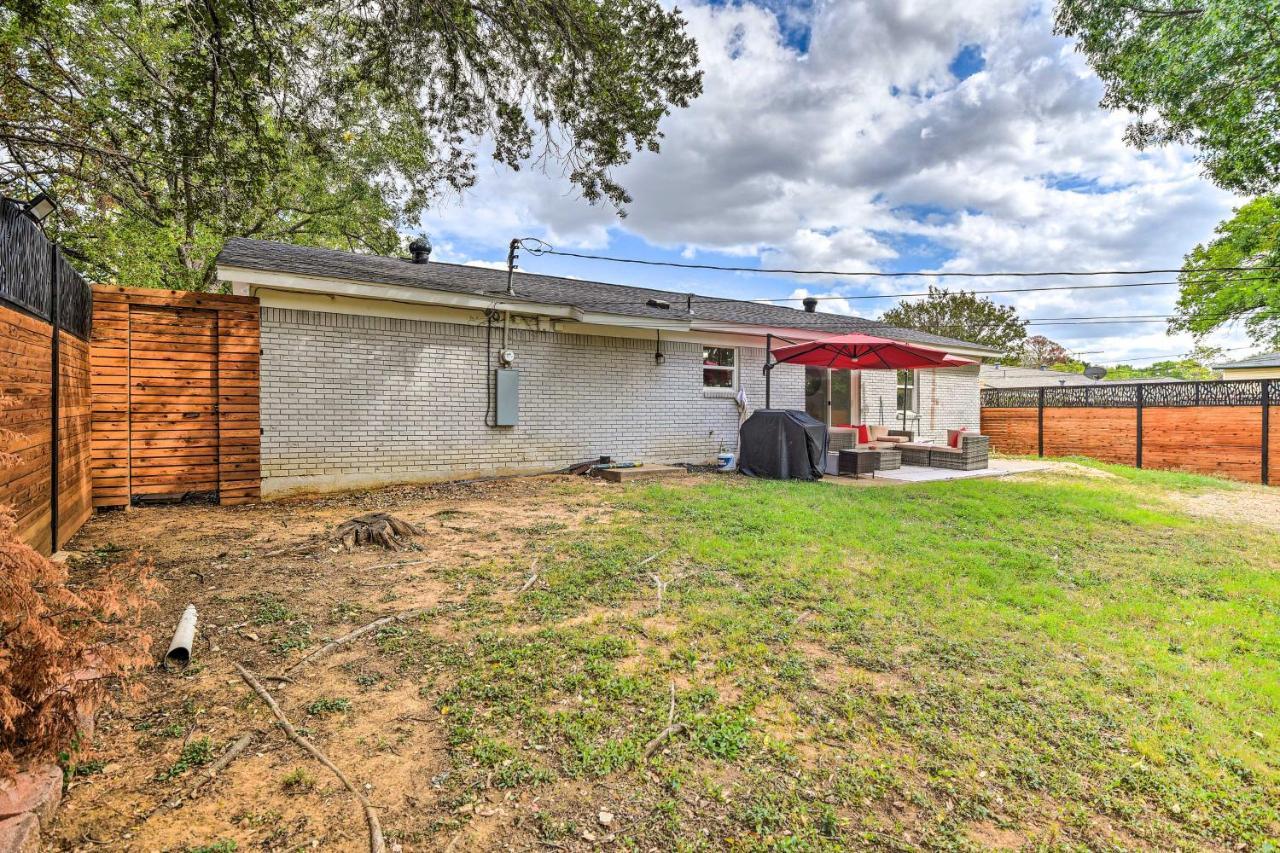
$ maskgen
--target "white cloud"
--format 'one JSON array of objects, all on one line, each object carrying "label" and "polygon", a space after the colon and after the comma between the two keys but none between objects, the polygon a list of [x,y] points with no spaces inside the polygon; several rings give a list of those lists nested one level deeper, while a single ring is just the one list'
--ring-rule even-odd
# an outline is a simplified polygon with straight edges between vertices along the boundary
[{"label": "white cloud", "polygon": [[[442,239],[502,247],[513,234],[536,234],[562,245],[602,249],[624,235],[691,258],[705,252],[764,257],[767,266],[854,269],[890,265],[917,266],[939,257],[946,271],[1171,267],[1227,213],[1234,199],[1206,183],[1187,150],[1134,151],[1122,142],[1126,116],[1100,110],[1101,85],[1068,43],[1052,36],[1047,5],[1023,0],[832,0],[784,20],[760,5],[694,5],[684,10],[701,52],[706,91],[692,106],[667,118],[661,154],[640,154],[617,175],[635,197],[625,221],[579,200],[560,175],[492,168],[460,203],[433,212],[423,224]],[[1029,317],[1169,313],[1176,287],[1036,293],[1002,297]],[[1077,349],[1106,349],[1108,357],[1190,349],[1190,337],[1166,338],[1161,325],[1128,328],[1046,327],[1041,331]],[[831,294],[921,291],[921,280],[806,283],[815,293]],[[986,65],[980,72],[958,81],[947,67],[965,45],[978,45]],[[804,17],[812,27],[806,54],[789,45],[784,35]],[[888,303],[825,301],[824,308],[873,315]],[[964,282],[978,289],[1014,286],[1015,281]]]}]

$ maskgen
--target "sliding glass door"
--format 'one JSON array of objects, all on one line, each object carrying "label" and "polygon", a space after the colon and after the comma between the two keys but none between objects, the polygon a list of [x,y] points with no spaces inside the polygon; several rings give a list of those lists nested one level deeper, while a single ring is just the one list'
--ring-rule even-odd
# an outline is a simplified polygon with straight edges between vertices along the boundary
[{"label": "sliding glass door", "polygon": [[849,426],[858,422],[860,414],[858,379],[859,375],[856,371],[836,370],[807,366],[805,370],[805,409],[809,415],[831,426]]}]

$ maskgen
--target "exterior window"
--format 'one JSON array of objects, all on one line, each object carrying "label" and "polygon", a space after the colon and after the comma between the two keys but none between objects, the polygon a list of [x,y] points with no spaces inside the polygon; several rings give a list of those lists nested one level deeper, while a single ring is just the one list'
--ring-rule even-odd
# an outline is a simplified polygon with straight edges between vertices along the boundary
[{"label": "exterior window", "polygon": [[916,372],[912,370],[898,370],[897,375],[897,411],[899,418],[912,418],[916,413],[917,394],[916,381]]},{"label": "exterior window", "polygon": [[736,387],[736,352],[733,348],[713,347],[703,347],[703,387],[707,389],[731,389]]}]

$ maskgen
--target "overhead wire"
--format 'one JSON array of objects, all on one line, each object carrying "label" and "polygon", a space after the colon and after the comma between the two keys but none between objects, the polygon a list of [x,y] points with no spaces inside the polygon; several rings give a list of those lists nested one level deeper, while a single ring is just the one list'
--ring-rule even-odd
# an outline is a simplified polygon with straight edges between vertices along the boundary
[{"label": "overhead wire", "polygon": [[1280,270],[1280,267],[1225,267],[1203,268],[1193,270],[1182,268],[1164,268],[1140,270],[1100,270],[973,272],[957,271],[936,272],[926,271],[908,271],[890,272],[874,270],[860,271],[784,268],[737,267],[725,265],[685,263],[672,261],[597,255],[556,250],[544,243],[538,247],[524,247],[534,256],[549,255],[627,264],[718,271],[775,274],[886,278],[915,277],[941,277],[964,278],[1084,276],[1117,275],[1141,275],[1195,272],[1254,272],[1262,270]]}]

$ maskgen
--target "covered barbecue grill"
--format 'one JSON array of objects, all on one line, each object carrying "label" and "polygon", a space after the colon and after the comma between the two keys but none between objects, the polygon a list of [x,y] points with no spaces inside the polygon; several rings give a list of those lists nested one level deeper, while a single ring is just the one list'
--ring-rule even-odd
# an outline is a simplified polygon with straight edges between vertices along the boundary
[{"label": "covered barbecue grill", "polygon": [[741,425],[739,471],[750,476],[769,479],[796,479],[810,481],[820,479],[823,475],[828,444],[828,426],[802,411],[759,409]]}]

